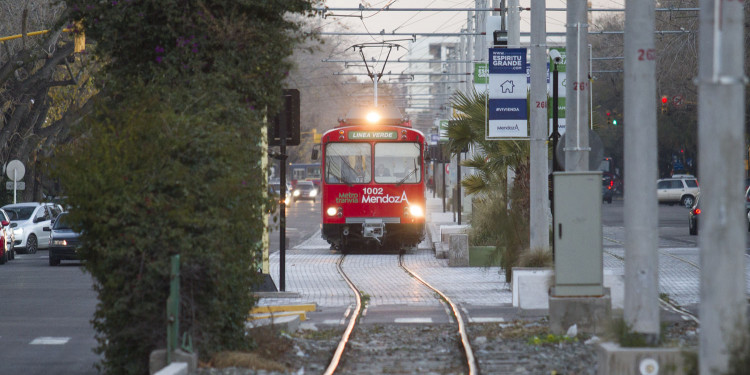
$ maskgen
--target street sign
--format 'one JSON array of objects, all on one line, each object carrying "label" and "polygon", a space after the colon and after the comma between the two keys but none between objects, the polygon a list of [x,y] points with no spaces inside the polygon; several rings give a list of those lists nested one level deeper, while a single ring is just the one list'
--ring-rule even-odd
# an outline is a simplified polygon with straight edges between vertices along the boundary
[{"label": "street sign", "polygon": [[447,143],[448,141],[447,129],[449,124],[449,120],[436,120],[438,121],[439,143]]},{"label": "street sign", "polygon": [[[25,190],[25,182],[21,181],[17,182],[16,183],[17,187],[15,188],[18,190]],[[14,182],[12,181],[6,181],[6,190],[12,190],[14,189],[13,184],[14,186]]]},{"label": "street sign", "polygon": [[488,63],[486,62],[474,62],[474,84],[488,84],[489,80]]},{"label": "street sign", "polygon": [[528,86],[526,76],[526,60],[527,50],[523,48],[489,48],[489,79],[488,120],[485,135],[485,139],[524,138],[528,138],[527,104]]},{"label": "street sign", "polygon": [[22,162],[16,159],[9,162],[6,168],[6,173],[8,177],[13,181],[20,181],[24,177],[25,173],[25,168]]}]

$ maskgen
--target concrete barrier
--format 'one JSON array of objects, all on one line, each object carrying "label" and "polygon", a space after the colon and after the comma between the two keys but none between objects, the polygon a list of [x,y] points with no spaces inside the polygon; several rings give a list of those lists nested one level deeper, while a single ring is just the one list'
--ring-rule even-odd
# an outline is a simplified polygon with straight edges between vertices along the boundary
[{"label": "concrete barrier", "polygon": [[[172,352],[172,363],[168,365],[167,362],[167,353],[166,349],[158,349],[151,352],[149,360],[149,373],[154,375],[187,374],[194,373],[198,363],[198,357],[197,353],[188,353],[180,349],[177,349]],[[174,364],[184,364],[186,367],[185,373],[179,372],[174,373],[170,372],[162,372],[169,368]],[[171,368],[169,371],[174,371],[181,368],[181,366],[176,366]]]},{"label": "concrete barrier", "polygon": [[597,374],[604,375],[612,374],[625,375],[633,375],[670,374],[675,375],[687,373],[685,359],[682,348],[676,347],[644,347],[640,348],[624,347],[612,342],[603,342],[598,344]]},{"label": "concrete barrier", "polygon": [[153,375],[189,375],[188,368],[188,364],[184,362],[174,362],[159,371]]},{"label": "concrete barrier", "polygon": [[466,234],[469,229],[469,225],[441,225],[440,230],[441,242],[448,243],[450,240],[450,235],[455,234]]},{"label": "concrete barrier", "polygon": [[[540,309],[549,309],[549,288],[554,283],[553,276],[553,270],[548,268],[513,268],[512,283],[512,296],[513,306],[523,309],[535,310]],[[604,287],[610,289],[611,307],[614,310],[622,310],[624,305],[624,281],[622,275],[617,275],[609,271],[604,271]]]},{"label": "concrete barrier", "polygon": [[448,267],[465,267],[469,266],[469,257],[468,234],[452,234],[450,237],[450,245],[448,255]]}]

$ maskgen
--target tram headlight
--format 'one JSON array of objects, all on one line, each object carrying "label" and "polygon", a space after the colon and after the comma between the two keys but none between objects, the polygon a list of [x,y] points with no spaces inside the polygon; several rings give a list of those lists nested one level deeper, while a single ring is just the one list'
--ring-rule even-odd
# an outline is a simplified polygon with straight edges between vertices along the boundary
[{"label": "tram headlight", "polygon": [[375,111],[371,111],[367,113],[366,117],[367,121],[373,124],[378,123],[376,122],[380,121],[381,117],[379,113]]},{"label": "tram headlight", "polygon": [[293,195],[294,197],[298,197],[300,194],[300,190],[294,190]]},{"label": "tram headlight", "polygon": [[342,211],[341,207],[332,207],[334,206],[330,207],[326,210],[327,215],[333,217],[333,216],[337,216],[341,217],[342,215]]},{"label": "tram headlight", "polygon": [[310,192],[310,196],[313,197],[315,197],[317,194],[317,189],[312,189]]},{"label": "tram headlight", "polygon": [[409,208],[409,212],[412,216],[417,217],[422,217],[424,216],[424,212],[421,206],[415,205],[410,205]]}]

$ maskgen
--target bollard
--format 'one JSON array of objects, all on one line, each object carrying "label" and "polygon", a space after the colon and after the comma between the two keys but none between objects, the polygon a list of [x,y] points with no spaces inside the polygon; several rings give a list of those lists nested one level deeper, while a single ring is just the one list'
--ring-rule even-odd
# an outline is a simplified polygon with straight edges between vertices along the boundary
[{"label": "bollard", "polygon": [[171,255],[170,288],[170,292],[167,301],[167,364],[170,364],[172,359],[172,352],[178,348],[180,296],[180,258],[179,254]]}]

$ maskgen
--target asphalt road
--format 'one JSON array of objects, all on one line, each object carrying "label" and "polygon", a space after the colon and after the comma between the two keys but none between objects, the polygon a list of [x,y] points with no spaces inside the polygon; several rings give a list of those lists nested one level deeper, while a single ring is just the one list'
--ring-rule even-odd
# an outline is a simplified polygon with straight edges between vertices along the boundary
[{"label": "asphalt road", "polygon": [[25,374],[48,374],[73,375],[98,374],[93,365],[100,359],[92,350],[97,346],[94,336],[94,330],[89,322],[93,316],[97,302],[90,275],[84,274],[78,262],[63,261],[59,267],[49,267],[46,249],[32,255],[18,254],[15,259],[0,267],[0,375]]},{"label": "asphalt road", "polygon": [[[297,202],[291,202],[286,211],[286,227],[287,249],[293,248],[308,238],[320,229],[321,216],[320,205],[320,201],[301,200]],[[270,252],[278,252],[280,248],[280,235],[278,221],[278,216],[274,222],[273,217],[270,221],[273,226],[273,230],[270,234]]]}]

